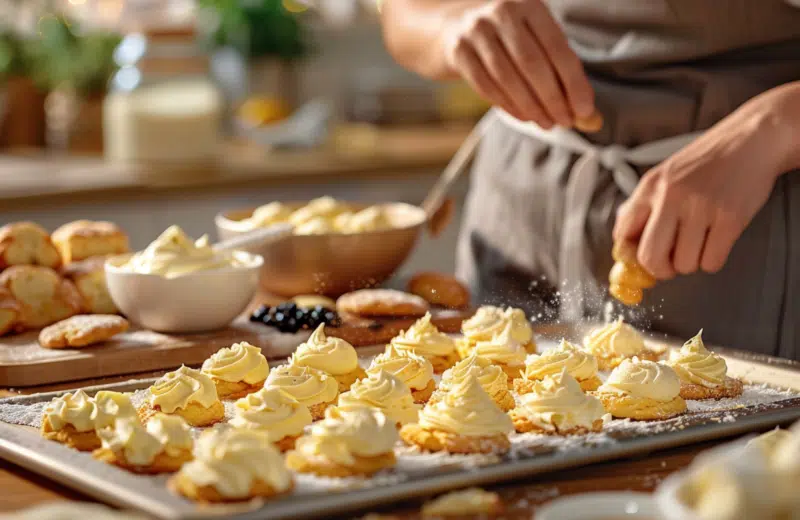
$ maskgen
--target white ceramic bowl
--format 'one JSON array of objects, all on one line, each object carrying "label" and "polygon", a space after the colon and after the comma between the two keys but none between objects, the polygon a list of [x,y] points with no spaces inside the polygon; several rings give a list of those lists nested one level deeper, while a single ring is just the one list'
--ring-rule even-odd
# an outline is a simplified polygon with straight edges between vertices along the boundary
[{"label": "white ceramic bowl", "polygon": [[554,500],[537,510],[535,520],[661,520],[655,501],[651,495],[645,493],[629,492],[597,492],[570,496]]},{"label": "white ceramic bowl", "polygon": [[124,270],[120,267],[130,258],[131,254],[115,256],[108,259],[105,264],[106,279],[110,295],[117,307],[135,324],[154,331],[176,333],[191,333],[217,330],[225,327],[241,314],[252,300],[258,287],[258,275],[264,259],[260,256],[236,250],[234,255],[242,262],[243,266],[195,272],[171,278],[150,274],[137,273]]},{"label": "white ceramic bowl", "polygon": [[655,495],[655,500],[660,512],[661,516],[664,520],[697,520],[697,515],[680,498],[680,491],[684,484],[689,473],[687,469],[672,474],[659,485]]}]

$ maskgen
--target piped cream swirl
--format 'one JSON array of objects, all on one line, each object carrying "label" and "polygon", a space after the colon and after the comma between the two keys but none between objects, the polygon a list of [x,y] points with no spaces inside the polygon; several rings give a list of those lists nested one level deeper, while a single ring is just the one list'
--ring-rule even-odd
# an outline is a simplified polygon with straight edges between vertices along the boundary
[{"label": "piped cream swirl", "polygon": [[455,342],[452,338],[441,332],[432,324],[430,312],[418,320],[407,330],[402,333],[391,340],[391,344],[398,352],[411,352],[429,359],[436,357],[443,357],[448,356],[454,353],[456,348]]},{"label": "piped cream swirl", "polygon": [[524,345],[530,343],[533,339],[533,333],[530,323],[522,310],[510,307],[504,310],[498,306],[481,306],[470,319],[464,321],[462,325],[462,333],[467,340],[473,343],[480,341],[486,341],[501,333],[510,323],[511,326],[511,336],[514,341]]},{"label": "piped cream swirl", "polygon": [[407,351],[397,351],[393,346],[389,345],[385,352],[375,357],[366,372],[371,377],[382,371],[388,372],[402,381],[412,390],[420,390],[426,388],[433,379],[434,371],[432,365],[426,358]]},{"label": "piped cream swirl", "polygon": [[689,340],[677,351],[671,353],[668,363],[684,382],[710,388],[716,388],[724,383],[727,371],[726,361],[720,356],[706,349],[702,339],[702,329],[697,335]]},{"label": "piped cream swirl", "polygon": [[494,396],[501,392],[508,390],[508,377],[501,367],[495,365],[488,359],[480,357],[473,352],[469,357],[460,361],[443,373],[438,389],[441,392],[447,392],[464,381],[469,376],[476,377],[480,385],[489,395]]},{"label": "piped cream swirl", "polygon": [[231,425],[238,428],[257,429],[265,432],[272,443],[289,436],[298,436],[302,434],[304,428],[312,423],[312,416],[307,407],[279,388],[264,388],[235,402],[235,417],[230,421]]},{"label": "piped cream swirl", "polygon": [[171,413],[180,408],[184,408],[194,402],[206,408],[211,407],[218,399],[215,385],[211,378],[202,372],[182,365],[178,370],[165,374],[150,387],[150,402],[153,407],[159,407],[162,412]]},{"label": "piped cream swirl", "polygon": [[79,390],[73,393],[67,393],[52,400],[47,406],[44,411],[44,415],[48,420],[53,430],[60,430],[70,425],[78,432],[87,432],[95,429],[94,421],[96,417],[96,403],[83,390]]},{"label": "piped cream swirl", "polygon": [[269,366],[265,356],[261,353],[261,349],[246,342],[241,342],[221,349],[205,360],[202,366],[202,372],[213,378],[229,382],[243,382],[251,385],[261,383],[267,378],[269,371]]},{"label": "piped cream swirl", "polygon": [[597,398],[584,394],[577,380],[565,370],[558,374],[545,376],[543,380],[534,383],[532,392],[521,397],[521,403],[518,410],[531,420],[534,424],[547,431],[561,431],[579,428],[592,429],[595,422],[602,419],[606,413],[602,404]]},{"label": "piped cream swirl", "polygon": [[342,393],[339,397],[338,406],[341,410],[346,412],[359,407],[370,407],[382,411],[386,416],[400,424],[405,424],[417,422],[421,406],[415,403],[409,388],[397,377],[385,371],[381,371],[376,374],[355,382],[348,392]]},{"label": "piped cream swirl", "polygon": [[632,357],[642,352],[645,348],[644,339],[638,331],[630,325],[624,322],[621,316],[617,320],[594,330],[584,338],[584,347],[593,355],[606,358]]},{"label": "piped cream swirl", "polygon": [[661,402],[668,402],[678,397],[680,390],[680,381],[674,370],[663,364],[636,358],[624,360],[618,367],[613,370],[604,384],[599,388],[597,392],[614,393],[628,395],[635,397],[652,399]]},{"label": "piped cream swirl", "polygon": [[300,366],[305,366],[321,370],[332,375],[343,375],[352,372],[358,368],[358,355],[354,347],[344,339],[326,336],[324,328],[324,324],[320,324],[307,341],[299,346],[291,357],[291,363]]},{"label": "piped cream swirl", "polygon": [[589,380],[597,376],[598,365],[595,357],[563,339],[557,347],[546,351],[540,355],[533,354],[526,359],[524,377],[530,380],[540,380],[547,376],[559,375],[564,368],[573,377],[579,381]]},{"label": "piped cream swirl", "polygon": [[490,339],[477,342],[472,350],[474,354],[487,359],[495,363],[511,366],[520,366],[524,364],[527,356],[527,352],[524,345],[514,340],[512,330],[513,324],[509,322],[501,332]]},{"label": "piped cream swirl", "polygon": [[299,402],[307,407],[322,403],[329,403],[335,400],[338,394],[338,383],[332,376],[325,372],[309,367],[304,367],[289,363],[272,370],[265,384],[265,388],[278,388],[284,391]]},{"label": "piped cream swirl", "polygon": [[113,427],[116,420],[122,418],[126,418],[137,417],[137,413],[128,395],[123,393],[108,391],[100,391],[95,394],[94,400],[96,405],[95,428],[100,429],[109,427]]},{"label": "piped cream swirl", "polygon": [[152,463],[157,455],[164,450],[164,444],[159,438],[153,435],[141,424],[137,418],[122,418],[116,421],[113,428],[106,428],[97,432],[103,447],[123,456],[128,464],[139,466],[146,466]]},{"label": "piped cream swirl", "polygon": [[469,375],[465,380],[451,389],[440,401],[426,406],[420,414],[419,426],[427,429],[443,431],[457,435],[482,437],[509,433],[514,428],[509,416],[500,409],[481,386],[476,377]]}]

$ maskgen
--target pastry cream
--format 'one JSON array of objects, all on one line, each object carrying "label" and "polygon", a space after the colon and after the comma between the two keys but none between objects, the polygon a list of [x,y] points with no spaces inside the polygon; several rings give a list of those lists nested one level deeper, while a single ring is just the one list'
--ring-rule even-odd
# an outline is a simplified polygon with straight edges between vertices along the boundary
[{"label": "pastry cream", "polygon": [[354,347],[345,340],[326,336],[324,329],[324,324],[320,324],[307,341],[299,346],[291,357],[290,364],[314,368],[335,376],[347,374],[358,368],[358,355]]},{"label": "pastry cream", "polygon": [[507,414],[502,411],[482,388],[476,377],[470,374],[460,383],[456,385],[446,394],[442,400],[432,405],[426,406],[420,414],[419,425],[425,429],[442,431],[463,436],[490,436],[500,434],[506,434],[513,430],[513,423]]},{"label": "pastry cream", "polygon": [[777,447],[781,445],[793,435],[787,430],[779,428],[776,428],[768,432],[760,435],[748,441],[748,444],[752,446],[758,446],[763,451],[766,456],[771,457],[774,453]]},{"label": "pastry cream", "polygon": [[491,338],[492,339],[478,341],[473,348],[472,352],[480,357],[486,358],[494,363],[511,366],[520,366],[524,364],[527,356],[527,352],[524,346],[513,338],[512,328],[513,324],[509,322],[502,331]]},{"label": "pastry cream", "polygon": [[574,345],[562,339],[558,347],[546,351],[540,355],[531,355],[526,359],[524,377],[530,380],[539,380],[547,376],[559,374],[564,368],[573,377],[579,381],[587,380],[597,376],[598,365],[594,356],[585,352]]},{"label": "pastry cream", "polygon": [[669,402],[676,398],[680,391],[680,381],[674,370],[665,365],[651,361],[634,358],[624,360],[618,367],[613,370],[604,384],[597,390],[600,392],[630,395],[634,397],[647,398],[662,402]]},{"label": "pastry cream", "polygon": [[338,383],[334,378],[325,372],[309,367],[304,367],[289,363],[272,370],[265,384],[265,388],[279,388],[307,407],[321,403],[329,403],[335,400],[338,394]]},{"label": "pastry cream", "polygon": [[230,499],[247,498],[255,480],[262,481],[278,492],[287,491],[292,484],[291,476],[285,466],[282,456],[272,444],[267,435],[260,431],[232,428],[206,430],[197,441],[194,460],[181,467],[180,473],[198,486],[211,486],[222,496]]},{"label": "pastry cream", "polygon": [[349,233],[358,233],[375,231],[390,228],[391,223],[384,209],[379,206],[372,206],[352,214],[346,213],[342,214],[337,217],[334,224],[340,232]]},{"label": "pastry cream", "polygon": [[430,313],[426,313],[426,315],[418,320],[407,330],[402,333],[391,340],[391,345],[399,352],[411,352],[427,358],[449,356],[455,351],[455,342],[452,338],[445,334],[440,332],[432,323]]},{"label": "pastry cream", "polygon": [[178,370],[165,374],[150,387],[150,404],[154,407],[158,406],[162,412],[171,413],[180,408],[185,408],[190,402],[197,402],[205,408],[211,407],[218,399],[216,388],[210,377],[199,371],[182,365]]},{"label": "pastry cream", "polygon": [[409,388],[400,379],[385,371],[379,371],[378,373],[358,381],[352,385],[350,391],[340,394],[337,407],[346,412],[358,407],[371,407],[382,411],[386,416],[400,424],[417,422],[421,406],[415,403]]},{"label": "pastry cream", "polygon": [[251,216],[238,222],[237,228],[244,230],[251,230],[257,228],[267,227],[288,221],[292,211],[289,207],[280,202],[275,201],[259,207],[254,210]]},{"label": "pastry cream", "polygon": [[423,357],[408,351],[397,351],[393,346],[389,345],[385,352],[375,357],[366,372],[368,376],[376,376],[379,372],[384,371],[389,373],[395,376],[402,381],[412,390],[418,390],[426,388],[433,379],[434,370],[430,362]]},{"label": "pastry cream", "polygon": [[231,382],[244,382],[251,385],[262,382],[268,377],[269,367],[266,359],[259,348],[246,342],[240,342],[226,348],[222,348],[205,361],[202,366],[202,372],[216,379]]},{"label": "pastry cream", "polygon": [[294,229],[294,234],[301,235],[318,235],[332,233],[336,232],[337,230],[333,223],[329,220],[322,217],[317,217],[297,225]]},{"label": "pastry cream", "polygon": [[137,413],[128,395],[122,393],[110,391],[100,391],[95,394],[94,400],[96,407],[96,415],[94,420],[95,428],[100,429],[114,426],[115,421],[120,418],[124,418],[137,417]]},{"label": "pastry cream", "polygon": [[356,463],[354,456],[373,457],[392,452],[395,444],[399,438],[394,420],[388,418],[380,411],[364,407],[359,407],[346,412],[333,408],[328,409],[324,420],[316,423],[312,426],[310,434],[297,440],[296,451],[308,459],[321,458],[341,465],[350,466]]},{"label": "pastry cream", "polygon": [[504,330],[508,324],[511,324],[511,336],[514,341],[524,345],[533,341],[533,331],[527,318],[521,309],[511,308],[504,309],[494,306],[482,306],[476,312],[474,316],[462,323],[462,333],[467,340],[474,342],[490,340]]},{"label": "pastry cream", "polygon": [[584,394],[577,380],[565,370],[556,375],[548,375],[542,380],[534,383],[532,392],[521,397],[521,403],[518,408],[533,424],[546,431],[564,431],[579,428],[592,429],[595,422],[602,419],[607,414],[602,404],[597,398]]},{"label": "pastry cream", "polygon": [[715,388],[723,384],[726,378],[727,368],[725,360],[720,356],[706,349],[702,339],[702,329],[697,335],[689,340],[677,351],[672,352],[669,359],[669,364],[684,382],[699,385],[709,388]]},{"label": "pastry cream", "polygon": [[122,266],[123,269],[136,273],[161,275],[167,278],[172,278],[194,272],[241,266],[241,261],[233,254],[229,252],[217,252],[211,247],[207,234],[193,242],[179,226],[171,226],[166,230],[144,250],[132,256],[129,261]]},{"label": "pastry cream", "polygon": [[609,323],[602,327],[596,329],[584,338],[584,345],[589,352],[595,355],[608,358],[623,357],[631,357],[636,355],[645,349],[644,339],[638,331],[628,324],[624,322],[621,316],[616,321]]},{"label": "pastry cream", "polygon": [[44,411],[44,415],[48,419],[53,430],[60,430],[70,424],[78,432],[87,432],[95,429],[94,421],[96,417],[96,403],[83,390],[79,390],[74,393],[66,393],[62,396],[53,399],[47,406]]},{"label": "pastry cream", "polygon": [[146,429],[148,433],[160,441],[164,451],[167,455],[174,456],[183,451],[191,451],[193,447],[194,443],[188,424],[180,417],[160,413],[155,415],[147,422]]},{"label": "pastry cream", "polygon": [[304,427],[312,423],[312,417],[307,407],[301,404],[287,393],[278,388],[264,388],[235,402],[235,416],[229,423],[236,428],[257,429],[265,432],[271,442],[277,442],[288,436],[298,436],[302,434]]},{"label": "pastry cream", "polygon": [[115,422],[114,428],[108,428],[98,431],[103,447],[117,453],[123,453],[128,464],[139,466],[146,466],[152,463],[157,455],[164,450],[164,445],[161,439],[153,435],[135,418],[122,418]]},{"label": "pastry cream", "polygon": [[508,390],[508,378],[504,371],[497,365],[492,364],[490,360],[479,356],[473,352],[469,357],[456,363],[453,367],[445,371],[440,382],[438,390],[440,391],[447,392],[456,386],[464,382],[468,376],[476,377],[482,388],[491,396],[496,395],[500,392]]},{"label": "pastry cream", "polygon": [[306,205],[296,210],[290,215],[289,220],[293,226],[299,226],[314,219],[322,219],[328,221],[332,228],[332,222],[335,217],[350,210],[348,205],[329,196],[324,196],[311,201]]}]

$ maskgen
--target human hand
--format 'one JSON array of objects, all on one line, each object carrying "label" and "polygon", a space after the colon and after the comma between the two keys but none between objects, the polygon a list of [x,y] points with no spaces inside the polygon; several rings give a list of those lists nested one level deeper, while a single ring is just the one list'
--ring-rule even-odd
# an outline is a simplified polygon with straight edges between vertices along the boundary
[{"label": "human hand", "polygon": [[578,120],[590,119],[594,113],[594,94],[578,57],[570,48],[566,38],[542,0],[477,0],[472,7],[458,12],[458,18],[442,34],[446,60],[449,67],[461,76],[484,98],[521,120],[534,122],[543,128],[550,129],[555,123],[569,128]]}]

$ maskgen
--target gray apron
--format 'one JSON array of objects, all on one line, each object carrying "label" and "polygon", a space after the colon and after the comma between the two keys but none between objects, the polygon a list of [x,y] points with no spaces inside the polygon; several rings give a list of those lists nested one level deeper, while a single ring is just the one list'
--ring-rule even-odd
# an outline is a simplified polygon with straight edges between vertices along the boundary
[{"label": "gray apron", "polygon": [[[635,146],[708,128],[750,98],[774,86],[800,79],[800,10],[783,0],[550,0],[550,6],[585,65],[595,89],[598,108],[606,118],[602,133],[584,137],[599,145]],[[458,274],[469,282],[480,302],[517,305],[541,320],[558,318],[564,275],[560,256],[564,223],[573,208],[567,207],[565,189],[578,156],[565,147],[553,146],[517,131],[510,124],[492,124],[475,159],[458,253]],[[646,293],[644,304],[631,317],[654,329],[686,339],[703,327],[706,341],[800,360],[800,175],[788,174],[780,178],[768,202],[737,242],[724,269],[715,275],[697,274],[662,282]],[[601,167],[583,227],[587,276],[605,284],[611,264],[611,232],[617,207],[626,197],[611,172]],[[599,316],[606,302],[591,294],[582,303],[584,316]],[[640,176],[648,167],[635,168]]]}]

